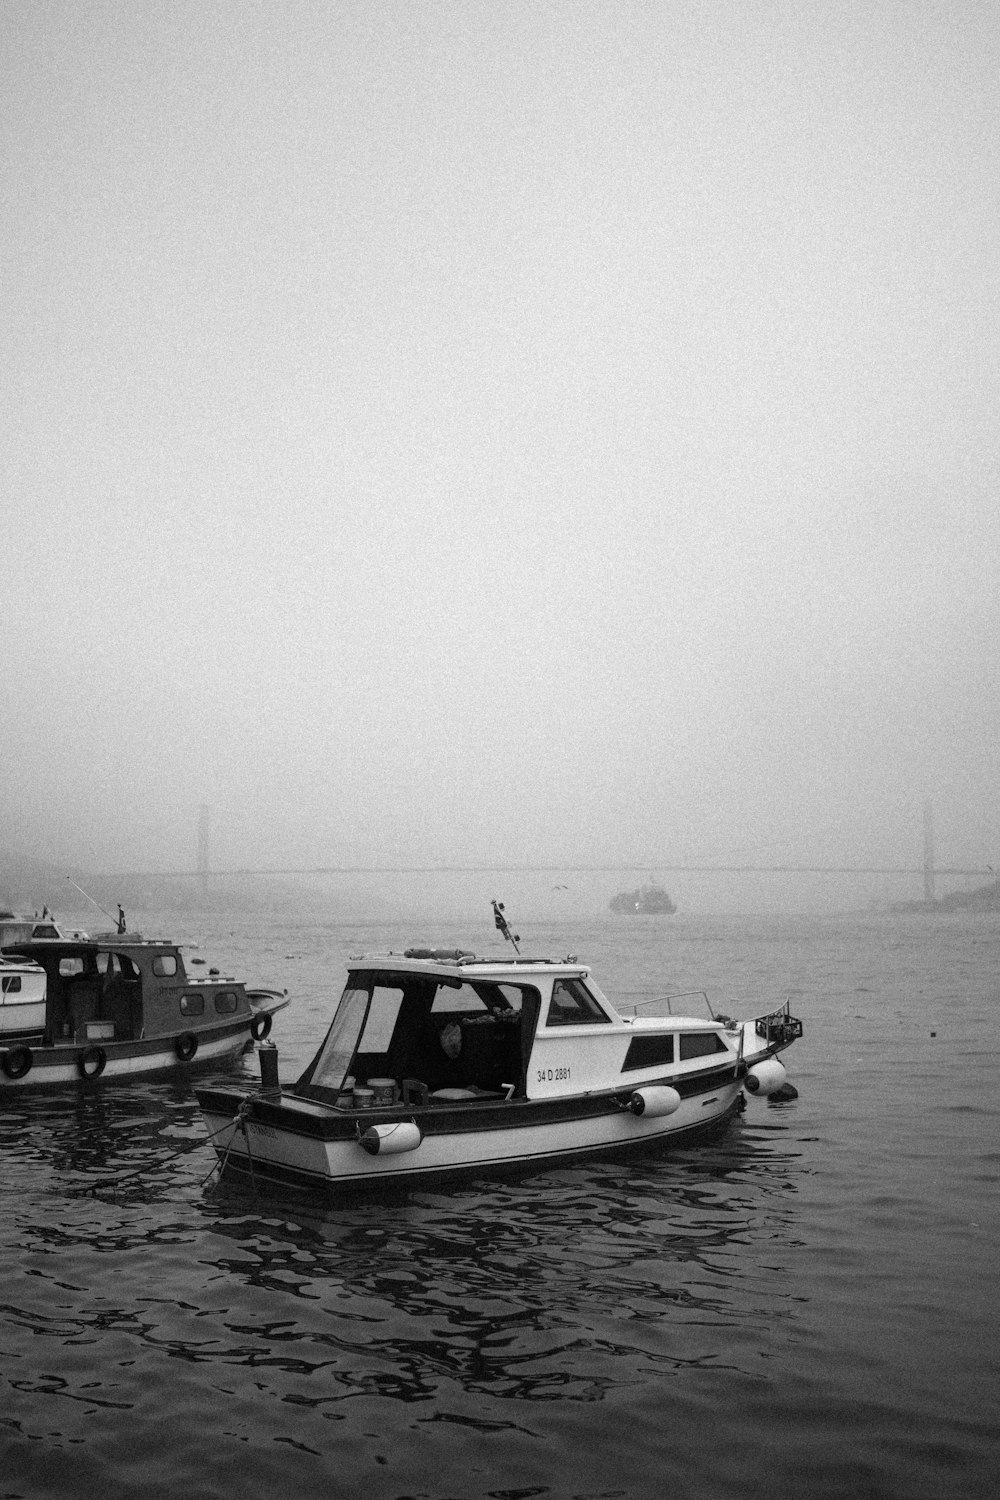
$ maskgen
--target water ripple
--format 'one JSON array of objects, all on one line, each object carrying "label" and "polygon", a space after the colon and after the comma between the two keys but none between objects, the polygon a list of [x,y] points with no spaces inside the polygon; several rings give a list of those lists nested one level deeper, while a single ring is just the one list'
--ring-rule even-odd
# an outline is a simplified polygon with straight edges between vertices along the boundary
[{"label": "water ripple", "polygon": [[[217,1183],[192,1097],[183,1087],[81,1088],[51,1100],[19,1098],[0,1112],[4,1275],[0,1320],[3,1493],[45,1497],[99,1490],[109,1498],[325,1496],[343,1490],[373,1500],[662,1495],[741,1497],[764,1476],[770,1489],[825,1500],[859,1494],[925,1500],[991,1493],[999,1323],[993,1294],[1000,1120],[980,1030],[995,988],[995,943],[964,946],[961,927],[926,935],[835,922],[777,924],[767,933],[724,923],[670,941],[674,988],[702,988],[683,967],[708,965],[737,992],[797,992],[808,1027],[793,1067],[801,1098],[780,1108],[756,1102],[725,1138],[706,1148],[469,1181],[450,1189],[395,1190],[341,1203]],[[629,951],[610,925],[594,956],[636,993],[660,984],[662,957],[648,933]],[[322,994],[329,933],[299,934],[297,969]],[[253,970],[255,933],[246,931],[239,969]],[[287,1051],[309,1050],[293,1031]]]}]

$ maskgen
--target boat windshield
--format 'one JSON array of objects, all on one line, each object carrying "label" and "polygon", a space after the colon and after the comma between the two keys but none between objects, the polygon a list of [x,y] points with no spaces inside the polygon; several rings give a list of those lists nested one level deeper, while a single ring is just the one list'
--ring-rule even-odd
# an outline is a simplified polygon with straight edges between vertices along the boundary
[{"label": "boat windshield", "polygon": [[387,969],[350,975],[329,1030],[315,1058],[296,1084],[325,1098],[351,1088],[350,1078],[361,1082],[370,1077],[418,1080],[428,1088],[475,1086],[488,1091],[517,1082],[522,1074],[522,1015],[527,1007],[533,1029],[539,1002],[536,988],[508,981],[392,971]]},{"label": "boat windshield", "polygon": [[331,1027],[309,1076],[309,1082],[335,1090],[341,1088],[358,1044],[365,1021],[370,998],[370,988],[349,983],[342,996]]}]

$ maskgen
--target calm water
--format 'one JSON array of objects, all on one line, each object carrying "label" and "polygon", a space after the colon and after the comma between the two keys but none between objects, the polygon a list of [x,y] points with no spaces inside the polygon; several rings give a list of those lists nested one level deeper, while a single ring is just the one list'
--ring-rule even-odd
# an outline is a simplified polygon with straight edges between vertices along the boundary
[{"label": "calm water", "polygon": [[[100,1086],[0,1108],[3,1274],[0,1296],[0,1496],[223,1497],[520,1497],[992,1497],[1000,1488],[997,1249],[1000,1142],[996,1023],[1000,1001],[1000,922],[988,917],[652,920],[521,930],[525,951],[579,952],[616,1002],[705,987],[720,1010],[791,998],[807,1033],[786,1059],[800,1099],[781,1106],[755,1101],[721,1144],[619,1164],[593,1164],[337,1205],[219,1185],[187,1085]],[[237,918],[174,924],[177,934],[250,979],[287,986],[295,999],[274,1027],[287,1079],[311,1056],[339,990],[347,954],[420,940],[490,947],[495,934],[310,925],[261,931]]]}]

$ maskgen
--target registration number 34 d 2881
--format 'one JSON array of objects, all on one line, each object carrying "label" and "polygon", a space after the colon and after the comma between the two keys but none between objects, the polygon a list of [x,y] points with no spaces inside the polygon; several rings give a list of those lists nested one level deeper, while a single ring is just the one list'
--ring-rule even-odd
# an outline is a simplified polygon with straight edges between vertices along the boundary
[{"label": "registration number 34 d 2881", "polygon": [[569,1066],[563,1066],[554,1068],[542,1069],[538,1069],[536,1073],[536,1082],[541,1083],[555,1081],[566,1081],[571,1079],[571,1070]]}]

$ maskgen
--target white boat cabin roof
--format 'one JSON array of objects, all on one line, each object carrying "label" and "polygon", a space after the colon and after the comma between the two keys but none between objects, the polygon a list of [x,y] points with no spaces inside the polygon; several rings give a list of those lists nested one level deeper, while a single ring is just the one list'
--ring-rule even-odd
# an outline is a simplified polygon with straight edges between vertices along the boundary
[{"label": "white boat cabin roof", "polygon": [[591,968],[571,955],[563,959],[502,955],[489,957],[462,950],[422,949],[406,949],[402,954],[392,952],[350,956],[346,966],[352,972],[371,970],[421,974],[431,977],[436,975],[453,980],[459,975],[469,978],[504,978],[523,981],[529,974],[588,976]]}]

